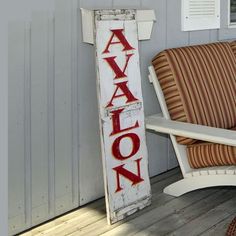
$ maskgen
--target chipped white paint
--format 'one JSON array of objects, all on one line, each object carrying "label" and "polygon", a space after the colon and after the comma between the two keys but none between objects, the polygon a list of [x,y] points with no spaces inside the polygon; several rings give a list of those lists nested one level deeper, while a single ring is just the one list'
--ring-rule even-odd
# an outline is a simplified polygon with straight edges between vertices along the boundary
[{"label": "chipped white paint", "polygon": [[143,101],[141,89],[141,80],[139,62],[137,23],[135,19],[136,14],[136,10],[102,10],[100,11],[95,11],[95,17],[97,73],[98,97],[99,102],[102,151],[104,172],[107,213],[109,223],[113,223],[141,209],[150,204],[150,185],[148,172],[147,153],[144,123]]},{"label": "chipped white paint", "polygon": [[[153,10],[132,10],[135,14],[136,22],[137,22],[138,40],[146,40],[150,39],[152,31],[154,21],[156,21],[155,11]],[[93,35],[94,29],[94,10],[90,10],[81,8],[82,22],[83,42],[91,44],[94,44],[94,39]],[[121,14],[120,14],[116,11],[115,15],[111,16],[110,14],[102,16],[101,16],[103,20],[110,19],[108,20],[114,19],[114,20],[118,19],[120,20],[125,19],[127,20],[129,16]],[[107,12],[109,11],[108,9]]]}]

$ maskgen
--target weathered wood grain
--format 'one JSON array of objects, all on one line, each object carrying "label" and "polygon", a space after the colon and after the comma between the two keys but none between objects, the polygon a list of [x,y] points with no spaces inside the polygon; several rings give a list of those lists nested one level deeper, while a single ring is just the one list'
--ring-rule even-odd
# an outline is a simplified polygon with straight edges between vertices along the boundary
[{"label": "weathered wood grain", "polygon": [[105,209],[105,203],[104,198],[98,200],[79,209],[32,230],[22,235],[25,236],[53,236],[51,235],[63,236],[67,235],[72,236],[85,236],[110,235],[114,236],[119,235],[138,235],[142,236],[151,235],[201,235],[205,236],[212,235],[225,235],[228,225],[235,216],[235,203],[236,199],[235,195],[236,189],[229,187],[223,187],[211,188],[192,192],[181,197],[177,198],[166,195],[162,191],[165,186],[181,178],[179,169],[175,169],[166,173],[151,179],[152,184],[153,196],[152,205],[135,214],[130,216],[125,220],[119,222],[111,226],[107,225]]},{"label": "weathered wood grain", "polygon": [[138,34],[134,10],[100,10],[95,12],[95,39],[97,70],[97,89],[99,105],[102,155],[106,201],[107,217],[109,224],[114,223],[149,205],[151,196],[148,170],[146,141],[144,119],[144,112],[141,85],[141,79],[139,61]]}]

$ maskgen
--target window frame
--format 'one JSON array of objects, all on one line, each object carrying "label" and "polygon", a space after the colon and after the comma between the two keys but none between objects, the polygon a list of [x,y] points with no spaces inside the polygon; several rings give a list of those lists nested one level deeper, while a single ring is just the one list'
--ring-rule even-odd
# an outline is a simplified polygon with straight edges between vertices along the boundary
[{"label": "window frame", "polygon": [[236,22],[231,22],[231,0],[228,0],[228,28],[236,28]]}]

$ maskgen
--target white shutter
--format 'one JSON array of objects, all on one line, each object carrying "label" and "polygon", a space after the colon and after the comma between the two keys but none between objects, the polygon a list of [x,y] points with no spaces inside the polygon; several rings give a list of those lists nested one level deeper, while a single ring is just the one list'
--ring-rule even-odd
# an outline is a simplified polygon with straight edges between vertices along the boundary
[{"label": "white shutter", "polygon": [[200,30],[211,29],[215,29],[220,28],[220,0],[182,0],[182,30],[185,31]]}]

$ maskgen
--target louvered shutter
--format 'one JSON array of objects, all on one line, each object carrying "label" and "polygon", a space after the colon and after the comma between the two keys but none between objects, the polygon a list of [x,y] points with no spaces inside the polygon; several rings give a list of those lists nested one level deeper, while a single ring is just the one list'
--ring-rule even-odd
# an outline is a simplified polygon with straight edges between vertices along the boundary
[{"label": "louvered shutter", "polygon": [[182,30],[185,31],[200,30],[211,29],[215,29],[220,28],[220,0],[182,0]]}]

